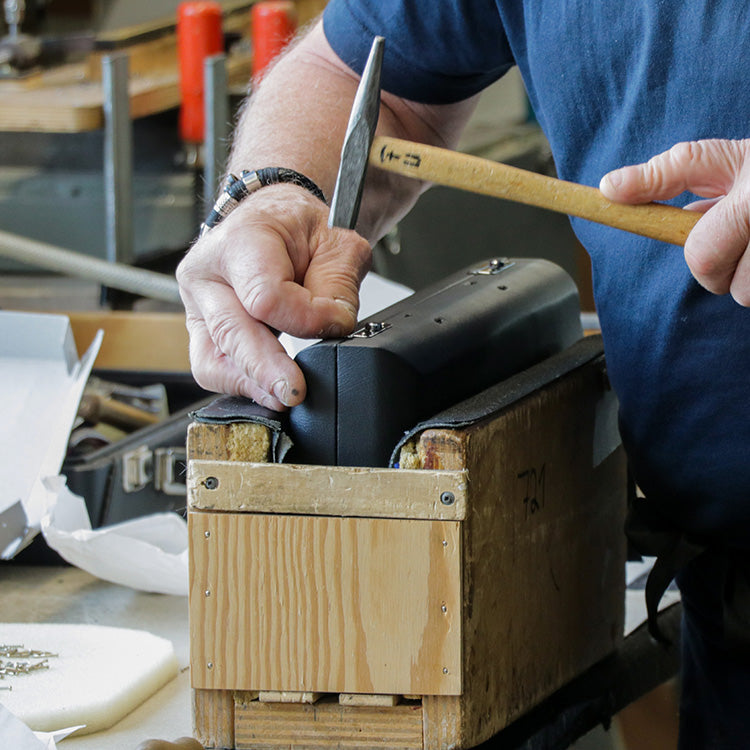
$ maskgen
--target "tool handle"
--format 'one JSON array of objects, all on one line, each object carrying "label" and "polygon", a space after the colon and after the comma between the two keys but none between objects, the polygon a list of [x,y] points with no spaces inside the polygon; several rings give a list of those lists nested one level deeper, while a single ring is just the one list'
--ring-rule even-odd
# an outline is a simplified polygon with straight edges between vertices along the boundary
[{"label": "tool handle", "polygon": [[634,205],[614,203],[606,199],[598,189],[557,179],[467,154],[395,138],[377,136],[373,142],[369,162],[379,168],[409,177],[539,207],[582,218],[658,240],[682,246],[702,213],[656,203]]}]

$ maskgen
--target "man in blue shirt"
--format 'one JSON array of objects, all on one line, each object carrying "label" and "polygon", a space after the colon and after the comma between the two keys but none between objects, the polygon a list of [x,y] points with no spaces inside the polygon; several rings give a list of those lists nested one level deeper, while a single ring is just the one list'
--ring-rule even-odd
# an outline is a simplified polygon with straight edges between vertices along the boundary
[{"label": "man in blue shirt", "polygon": [[[520,68],[536,115],[549,140],[561,178],[600,187],[609,199],[627,202],[666,200],[705,211],[684,250],[576,219],[572,224],[592,258],[595,294],[605,342],[609,375],[620,399],[622,435],[636,476],[659,520],[710,552],[692,563],[680,576],[686,615],[682,748],[750,746],[750,713],[742,706],[750,678],[750,664],[726,643],[723,607],[727,589],[743,589],[750,538],[750,310],[750,141],[743,141],[750,117],[743,61],[750,60],[750,9],[720,0],[637,0],[633,2],[461,0],[421,3],[416,0],[331,0],[322,19],[265,77],[236,130],[230,172],[280,165],[308,176],[330,197],[354,88],[374,34],[386,36],[380,133],[453,148],[481,90],[515,64]],[[269,327],[302,336],[342,335],[356,323],[358,285],[370,262],[370,245],[409,209],[424,186],[372,170],[356,233],[327,228],[327,207],[299,184],[274,184],[254,192],[193,247],[178,271],[191,335],[191,358],[196,379],[210,389],[247,395],[272,408],[296,405],[305,397],[303,374],[283,352]]]}]

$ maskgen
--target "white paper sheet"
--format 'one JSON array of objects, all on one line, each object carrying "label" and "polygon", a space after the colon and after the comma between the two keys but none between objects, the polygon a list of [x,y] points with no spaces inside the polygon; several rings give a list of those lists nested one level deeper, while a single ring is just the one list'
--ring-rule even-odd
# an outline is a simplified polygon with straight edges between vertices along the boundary
[{"label": "white paper sheet", "polygon": [[[44,485],[43,478],[59,474],[80,399],[102,339],[100,331],[82,359],[78,360],[69,320],[66,316],[0,311],[0,446],[0,514],[20,502],[26,516],[26,529],[4,529],[4,543],[0,545],[0,552],[6,559],[11,557],[33,538],[43,517],[54,503],[55,497]],[[17,542],[9,541],[15,533]]]},{"label": "white paper sheet", "polygon": [[0,747],[16,750],[56,750],[56,743],[78,730],[81,726],[71,727],[51,732],[34,732],[25,724],[0,703]]},{"label": "white paper sheet", "polygon": [[68,562],[104,580],[149,592],[185,596],[188,592],[188,536],[186,522],[175,513],[159,513],[92,530],[84,500],[70,491],[65,484],[65,477],[59,476],[48,480],[46,484],[57,498],[54,506],[41,522],[41,528],[47,544]]}]

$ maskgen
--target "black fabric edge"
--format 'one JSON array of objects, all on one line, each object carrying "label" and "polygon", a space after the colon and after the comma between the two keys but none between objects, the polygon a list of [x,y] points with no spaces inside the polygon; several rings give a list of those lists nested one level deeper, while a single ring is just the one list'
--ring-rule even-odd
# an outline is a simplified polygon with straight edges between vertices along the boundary
[{"label": "black fabric edge", "polygon": [[392,452],[389,467],[394,468],[398,461],[399,453],[404,444],[420,432],[426,429],[466,427],[493,416],[514,403],[580,367],[604,355],[603,341],[600,334],[583,338],[566,349],[527,369],[447,409],[420,423],[405,433]]}]

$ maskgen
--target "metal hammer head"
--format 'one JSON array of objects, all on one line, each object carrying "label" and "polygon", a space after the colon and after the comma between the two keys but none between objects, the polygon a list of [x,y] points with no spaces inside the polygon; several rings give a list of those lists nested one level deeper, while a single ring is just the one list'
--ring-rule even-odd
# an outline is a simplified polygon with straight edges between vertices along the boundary
[{"label": "metal hammer head", "polygon": [[353,229],[357,221],[369,156],[379,114],[380,102],[380,79],[385,39],[378,35],[374,40],[355,96],[342,150],[340,164],[329,216],[329,226]]}]

